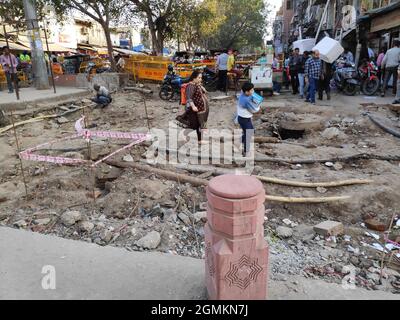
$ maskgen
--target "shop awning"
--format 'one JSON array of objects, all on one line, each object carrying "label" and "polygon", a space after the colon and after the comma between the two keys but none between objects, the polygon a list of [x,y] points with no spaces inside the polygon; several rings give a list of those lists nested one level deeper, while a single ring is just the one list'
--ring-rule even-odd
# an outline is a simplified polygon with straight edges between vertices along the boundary
[{"label": "shop awning", "polygon": [[[58,44],[52,43],[48,43],[50,53],[51,52],[75,52],[75,50],[64,47]],[[30,45],[28,42],[22,41],[18,41],[18,43],[28,48],[29,48],[28,50],[30,51]],[[45,52],[48,51],[45,39],[42,39],[42,43],[43,49]]]},{"label": "shop awning", "polygon": [[[73,49],[67,48],[58,44],[54,43],[50,43],[48,44],[49,48],[49,51],[54,52],[75,52],[75,50]],[[47,48],[45,43],[43,43],[43,46],[46,50],[47,52]]]},{"label": "shop awning", "polygon": [[[12,42],[13,41],[8,41],[9,48],[12,50],[26,51],[30,51],[30,49],[29,45],[27,46],[22,45]],[[0,47],[3,47],[7,45],[5,39],[0,39]]]},{"label": "shop awning", "polygon": [[145,54],[141,53],[135,51],[119,48],[115,48],[114,46],[113,51],[127,55],[143,55]]},{"label": "shop awning", "polygon": [[400,9],[399,9],[392,11],[381,16],[379,16],[372,18],[370,31],[372,32],[376,32],[378,31],[391,29],[400,26]]}]

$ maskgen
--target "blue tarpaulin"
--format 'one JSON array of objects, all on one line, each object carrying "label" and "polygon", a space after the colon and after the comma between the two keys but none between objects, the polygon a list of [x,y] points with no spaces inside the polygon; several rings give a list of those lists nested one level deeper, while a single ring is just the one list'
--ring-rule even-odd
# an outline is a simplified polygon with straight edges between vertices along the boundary
[{"label": "blue tarpaulin", "polygon": [[132,50],[136,52],[142,52],[145,48],[143,44],[142,44],[132,47]]}]

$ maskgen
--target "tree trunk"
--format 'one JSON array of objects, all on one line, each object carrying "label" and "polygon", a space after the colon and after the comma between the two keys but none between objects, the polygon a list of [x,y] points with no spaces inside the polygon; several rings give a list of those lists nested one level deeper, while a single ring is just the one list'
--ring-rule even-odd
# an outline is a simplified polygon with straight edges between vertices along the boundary
[{"label": "tree trunk", "polygon": [[101,24],[105,34],[107,45],[108,50],[109,60],[111,64],[111,67],[113,71],[116,71],[116,63],[113,56],[113,49],[110,32],[108,24],[104,22],[105,23]]}]

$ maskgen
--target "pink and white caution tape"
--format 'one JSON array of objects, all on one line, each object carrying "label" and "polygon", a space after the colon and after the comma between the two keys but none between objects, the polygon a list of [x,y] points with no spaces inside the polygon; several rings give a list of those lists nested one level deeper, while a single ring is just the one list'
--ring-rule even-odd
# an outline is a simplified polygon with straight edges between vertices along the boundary
[{"label": "pink and white caution tape", "polygon": [[[145,134],[124,132],[102,131],[92,131],[82,128],[82,122],[85,118],[83,117],[76,121],[75,126],[76,134],[41,144],[23,151],[19,153],[20,158],[26,160],[42,162],[48,162],[58,164],[68,164],[72,165],[89,164],[93,167],[124,150],[128,149],[135,145],[152,138],[150,134]],[[83,138],[88,141],[94,137],[124,139],[134,140],[131,143],[115,151],[94,163],[91,161],[64,157],[41,155],[34,154],[33,152],[40,150],[42,147],[66,140],[71,140],[79,138]]]}]

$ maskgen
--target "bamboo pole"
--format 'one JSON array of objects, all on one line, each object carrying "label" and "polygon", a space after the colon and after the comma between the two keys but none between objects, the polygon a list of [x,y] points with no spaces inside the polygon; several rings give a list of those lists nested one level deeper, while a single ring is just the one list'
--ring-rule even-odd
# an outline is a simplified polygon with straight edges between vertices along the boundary
[{"label": "bamboo pole", "polygon": [[16,142],[17,149],[19,162],[20,164],[21,172],[22,174],[25,191],[26,196],[28,196],[28,193],[26,180],[25,176],[24,171],[22,160],[19,154],[21,152],[20,145],[18,139],[16,130],[15,126],[14,117],[12,110],[10,112],[12,124],[14,135]]}]

